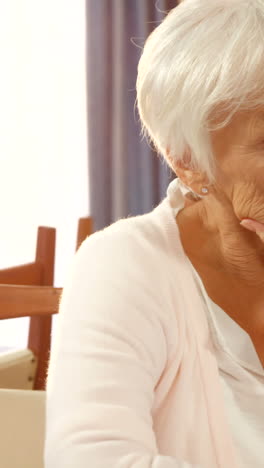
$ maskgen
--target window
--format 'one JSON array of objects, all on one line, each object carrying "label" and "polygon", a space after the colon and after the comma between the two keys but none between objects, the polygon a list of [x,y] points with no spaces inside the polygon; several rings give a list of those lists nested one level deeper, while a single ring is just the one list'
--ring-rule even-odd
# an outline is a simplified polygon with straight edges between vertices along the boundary
[{"label": "window", "polygon": [[[1,219],[0,256],[0,268],[6,268],[11,266],[30,262],[34,260],[38,225],[51,226],[57,228],[56,251],[55,286],[63,288],[65,273],[75,251],[78,218],[89,214],[88,191],[88,176],[86,102],[85,17],[85,0],[22,0],[9,0],[0,4],[0,51],[1,63],[0,96],[0,211]],[[25,347],[27,339],[27,329],[28,319],[0,321],[0,347]]]}]

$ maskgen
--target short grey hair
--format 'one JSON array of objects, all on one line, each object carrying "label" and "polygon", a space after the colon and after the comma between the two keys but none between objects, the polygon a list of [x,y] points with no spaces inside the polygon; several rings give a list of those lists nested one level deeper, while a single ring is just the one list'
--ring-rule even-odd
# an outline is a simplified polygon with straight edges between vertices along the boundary
[{"label": "short grey hair", "polygon": [[150,34],[145,43],[139,63],[136,87],[137,97],[136,101],[142,125],[142,133],[154,146],[157,152],[167,158],[168,147],[174,162],[181,161],[186,153],[190,155],[190,167],[205,172],[210,182],[214,183],[216,165],[211,142],[210,131],[225,127],[237,111],[256,109],[264,105],[264,0],[184,0],[168,14],[159,26]]}]

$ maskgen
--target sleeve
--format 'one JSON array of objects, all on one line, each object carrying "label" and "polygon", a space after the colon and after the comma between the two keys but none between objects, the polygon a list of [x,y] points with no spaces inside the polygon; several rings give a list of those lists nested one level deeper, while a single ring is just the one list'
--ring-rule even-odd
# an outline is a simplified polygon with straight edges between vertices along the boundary
[{"label": "sleeve", "polygon": [[46,437],[45,448],[45,468],[195,468],[184,462],[158,453],[152,422],[151,410],[154,399],[154,389],[166,364],[167,352],[166,340],[160,316],[163,308],[162,296],[156,282],[157,275],[147,255],[143,258],[142,251],[132,239],[125,242],[120,235],[105,235],[98,233],[85,240],[75,256],[66,280],[61,299],[56,334],[52,349],[47,381]]}]

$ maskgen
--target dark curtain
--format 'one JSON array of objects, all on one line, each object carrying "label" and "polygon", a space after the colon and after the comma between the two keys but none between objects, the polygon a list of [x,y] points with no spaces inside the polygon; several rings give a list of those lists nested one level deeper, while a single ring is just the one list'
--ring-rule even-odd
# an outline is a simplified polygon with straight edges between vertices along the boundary
[{"label": "dark curtain", "polygon": [[140,136],[140,125],[138,115],[135,109],[137,66],[145,39],[166,15],[170,9],[176,6],[177,0],[86,0],[87,26],[87,69],[88,135],[89,177],[91,215],[94,219],[95,230],[101,229],[120,218],[146,213],[154,208],[166,194],[166,189],[170,181],[174,176],[162,158],[158,156]]}]

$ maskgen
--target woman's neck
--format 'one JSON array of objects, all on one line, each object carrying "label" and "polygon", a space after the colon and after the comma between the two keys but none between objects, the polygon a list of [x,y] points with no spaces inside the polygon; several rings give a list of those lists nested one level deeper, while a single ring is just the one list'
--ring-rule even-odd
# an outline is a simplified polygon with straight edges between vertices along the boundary
[{"label": "woman's neck", "polygon": [[219,213],[215,211],[212,215],[204,201],[193,202],[186,200],[185,206],[178,214],[176,218],[184,251],[200,276],[207,292],[211,299],[221,307],[234,320],[253,337],[257,337],[263,340],[264,328],[264,246],[258,238],[241,227],[236,217],[233,221],[229,212],[224,220],[220,220]]}]

